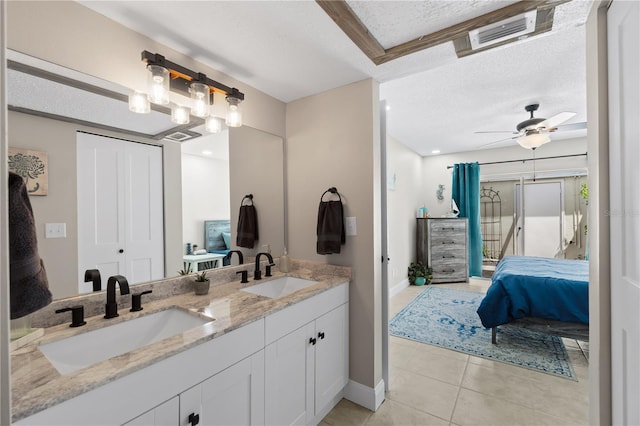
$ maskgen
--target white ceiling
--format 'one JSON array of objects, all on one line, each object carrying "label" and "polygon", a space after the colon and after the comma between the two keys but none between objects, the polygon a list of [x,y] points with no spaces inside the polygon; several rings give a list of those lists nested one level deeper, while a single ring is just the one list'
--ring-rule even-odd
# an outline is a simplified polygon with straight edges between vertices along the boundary
[{"label": "white ceiling", "polygon": [[[380,96],[391,106],[388,116],[388,133],[422,155],[429,155],[435,148],[444,153],[478,149],[506,135],[474,134],[477,130],[514,130],[516,124],[529,117],[523,106],[534,101],[541,104],[536,117],[549,117],[564,110],[578,113],[569,123],[586,121],[585,36],[584,24],[592,3],[584,0],[574,0],[556,7],[553,31],[460,59],[456,57],[453,45],[449,42],[376,66],[353,43],[315,2],[309,0],[287,1],[90,1],[81,3],[108,17],[281,100],[287,102],[367,78],[373,78],[381,82]],[[449,26],[513,3],[493,0],[438,0],[434,1],[348,1],[349,5],[385,48]],[[585,135],[581,132],[567,133],[563,136]]]}]

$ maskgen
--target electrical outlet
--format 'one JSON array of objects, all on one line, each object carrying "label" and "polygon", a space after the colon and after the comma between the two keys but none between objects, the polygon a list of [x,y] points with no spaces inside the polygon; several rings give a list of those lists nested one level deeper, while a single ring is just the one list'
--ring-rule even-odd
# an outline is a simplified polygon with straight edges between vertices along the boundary
[{"label": "electrical outlet", "polygon": [[66,238],[66,223],[45,223],[45,238],[49,239],[50,238]]}]

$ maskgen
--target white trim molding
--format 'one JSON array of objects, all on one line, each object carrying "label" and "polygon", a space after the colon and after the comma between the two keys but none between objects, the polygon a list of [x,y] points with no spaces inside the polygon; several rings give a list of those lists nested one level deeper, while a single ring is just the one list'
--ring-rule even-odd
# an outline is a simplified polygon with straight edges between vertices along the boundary
[{"label": "white trim molding", "polygon": [[404,280],[400,282],[392,287],[391,288],[389,292],[389,298],[393,298],[395,296],[410,285],[408,279],[404,279]]},{"label": "white trim molding", "polygon": [[375,412],[385,399],[385,389],[384,380],[380,380],[374,389],[366,386],[352,380],[350,380],[344,390],[344,398]]}]

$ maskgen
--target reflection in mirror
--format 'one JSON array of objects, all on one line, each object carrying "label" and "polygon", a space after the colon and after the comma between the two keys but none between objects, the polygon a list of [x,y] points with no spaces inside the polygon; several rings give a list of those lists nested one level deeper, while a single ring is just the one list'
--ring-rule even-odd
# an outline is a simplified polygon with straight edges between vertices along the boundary
[{"label": "reflection in mirror", "polygon": [[[78,204],[79,179],[76,166],[78,157],[78,132],[107,136],[113,140],[123,140],[160,147],[162,154],[162,205],[164,220],[164,276],[175,276],[183,267],[188,243],[205,249],[205,221],[228,220],[230,228],[230,249],[238,249],[235,239],[240,201],[245,194],[253,193],[259,222],[260,238],[253,248],[241,248],[246,258],[262,251],[271,251],[274,256],[280,256],[284,249],[283,144],[282,138],[246,127],[227,129],[218,134],[205,134],[203,123],[192,120],[192,126],[176,128],[161,108],[149,114],[135,114],[128,111],[127,98],[128,89],[64,68],[13,52],[9,57],[8,94],[9,111],[8,118],[9,147],[46,151],[48,163],[48,196],[31,196],[36,222],[40,255],[44,261],[54,299],[75,295],[81,288],[91,292],[92,282],[84,284],[84,270],[101,268],[94,264],[79,264],[79,222],[88,207]],[[66,232],[61,238],[45,238],[45,224],[65,224]],[[163,136],[177,132],[188,136],[186,141],[177,142]],[[34,88],[31,78],[36,73],[37,82],[57,82],[54,86]],[[38,96],[16,97],[18,93],[38,93]],[[102,283],[113,272],[103,272]],[[30,92],[24,89],[25,82],[32,85]],[[29,99],[38,99],[36,105]]]}]

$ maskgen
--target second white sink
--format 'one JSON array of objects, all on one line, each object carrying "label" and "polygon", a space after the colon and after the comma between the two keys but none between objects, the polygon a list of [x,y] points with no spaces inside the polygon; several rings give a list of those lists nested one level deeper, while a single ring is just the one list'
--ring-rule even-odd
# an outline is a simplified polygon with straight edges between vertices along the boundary
[{"label": "second white sink", "polygon": [[283,277],[241,289],[243,291],[271,298],[279,298],[317,283],[316,281],[309,280],[293,277]]},{"label": "second white sink", "polygon": [[49,343],[41,344],[39,348],[56,369],[62,374],[68,374],[83,368],[108,359],[134,350],[212,321],[211,319],[205,319],[176,308],[166,310],[125,321]]}]

